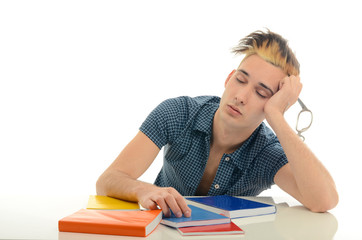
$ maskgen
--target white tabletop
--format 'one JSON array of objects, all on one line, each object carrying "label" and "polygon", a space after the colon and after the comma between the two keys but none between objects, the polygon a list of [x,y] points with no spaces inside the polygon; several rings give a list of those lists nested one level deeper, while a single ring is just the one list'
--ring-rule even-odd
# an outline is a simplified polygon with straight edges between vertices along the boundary
[{"label": "white tabletop", "polygon": [[[58,220],[80,209],[85,208],[89,196],[32,196],[28,197],[24,196],[0,196],[0,239],[56,239],[67,240],[90,239],[98,240],[99,239],[139,239],[135,237],[112,236],[92,234],[87,234],[58,232]],[[331,213],[313,213],[304,208],[297,202],[291,198],[253,197],[248,197],[251,199],[267,203],[274,203],[277,207],[277,214],[232,220],[246,232],[241,239],[336,239],[336,232],[338,232],[338,222],[336,217]],[[160,224],[146,239],[213,239],[220,239],[220,236],[205,236],[197,237],[191,236],[183,237],[175,230]],[[224,235],[222,239],[240,239],[241,235]],[[343,239],[344,233],[337,235]],[[354,239],[359,239],[357,235]]]}]

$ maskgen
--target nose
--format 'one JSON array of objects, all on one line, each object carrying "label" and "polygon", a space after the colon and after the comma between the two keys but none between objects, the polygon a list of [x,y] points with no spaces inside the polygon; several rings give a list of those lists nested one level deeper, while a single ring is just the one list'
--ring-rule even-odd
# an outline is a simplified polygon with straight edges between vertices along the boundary
[{"label": "nose", "polygon": [[240,89],[237,93],[235,98],[236,98],[237,105],[238,104],[242,104],[243,105],[247,104],[249,98],[251,93],[252,92],[250,88],[246,86],[245,86],[241,88]]}]

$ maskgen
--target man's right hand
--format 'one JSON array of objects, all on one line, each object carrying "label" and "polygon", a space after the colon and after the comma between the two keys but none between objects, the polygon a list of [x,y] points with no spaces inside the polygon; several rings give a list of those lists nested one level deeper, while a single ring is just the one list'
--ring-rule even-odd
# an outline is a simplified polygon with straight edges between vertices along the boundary
[{"label": "man's right hand", "polygon": [[171,187],[160,187],[153,185],[146,188],[148,189],[140,189],[137,194],[138,200],[142,207],[149,209],[158,209],[159,206],[162,210],[164,215],[167,217],[171,216],[171,210],[176,217],[182,217],[183,214],[186,218],[191,216],[191,209],[187,205],[185,200],[181,194],[178,191]]}]

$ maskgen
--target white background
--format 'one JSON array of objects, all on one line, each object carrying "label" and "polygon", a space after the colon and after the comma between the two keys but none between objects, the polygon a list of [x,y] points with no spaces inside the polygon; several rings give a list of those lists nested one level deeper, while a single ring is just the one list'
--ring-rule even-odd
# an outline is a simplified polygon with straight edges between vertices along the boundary
[{"label": "white background", "polygon": [[[177,96],[222,95],[225,77],[239,64],[241,58],[230,53],[230,49],[238,43],[239,39],[253,31],[266,27],[284,36],[289,42],[301,64],[301,76],[304,86],[300,97],[314,113],[314,123],[306,135],[306,142],[332,174],[339,190],[341,201],[339,208],[362,196],[357,183],[361,183],[361,127],[360,123],[361,83],[361,58],[362,54],[360,26],[362,19],[358,1],[299,1],[294,3],[287,1],[136,1],[0,1],[0,10],[0,195],[21,194],[95,194],[95,181],[137,132],[140,125],[151,110],[164,99]],[[150,169],[140,179],[152,183],[162,163],[162,151]],[[299,106],[294,105],[286,116],[293,128]],[[277,188],[273,187],[266,195],[282,194]]]}]

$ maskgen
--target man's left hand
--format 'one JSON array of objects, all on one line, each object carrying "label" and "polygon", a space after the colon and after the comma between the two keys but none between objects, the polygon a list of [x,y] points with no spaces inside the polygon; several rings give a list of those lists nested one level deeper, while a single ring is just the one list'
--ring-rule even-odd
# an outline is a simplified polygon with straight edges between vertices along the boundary
[{"label": "man's left hand", "polygon": [[279,88],[277,92],[268,100],[264,107],[264,112],[267,120],[276,115],[279,114],[283,115],[286,110],[296,102],[302,89],[302,84],[300,81],[300,77],[292,75],[293,76],[288,76],[282,79],[279,84]]}]

